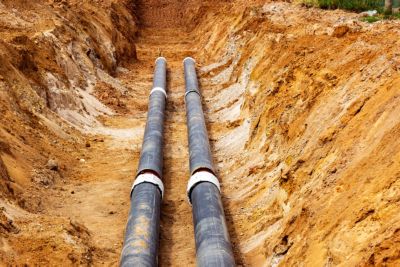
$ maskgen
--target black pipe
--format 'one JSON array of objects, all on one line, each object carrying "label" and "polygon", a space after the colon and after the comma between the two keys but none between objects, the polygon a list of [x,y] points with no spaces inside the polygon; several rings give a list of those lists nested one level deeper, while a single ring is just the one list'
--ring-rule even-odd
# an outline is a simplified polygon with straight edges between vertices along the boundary
[{"label": "black pipe", "polygon": [[235,266],[234,258],[228,232],[220,194],[220,188],[218,180],[215,175],[215,171],[213,166],[210,147],[201,102],[201,97],[196,74],[195,61],[191,58],[184,59],[184,66],[186,90],[185,97],[189,143],[190,167],[191,177],[188,184],[188,198],[192,205],[192,209],[195,234],[197,266],[202,267]]},{"label": "black pipe", "polygon": [[131,207],[125,233],[124,245],[122,250],[120,266],[126,267],[131,266],[135,266],[154,267],[158,265],[159,230],[160,220],[160,206],[164,189],[162,181],[163,155],[163,127],[166,96],[166,60],[163,58],[157,58],[154,75],[153,88],[150,94],[148,113],[147,120],[139,165],[136,179],[131,191]]},{"label": "black pipe", "polygon": [[139,165],[137,173],[138,174],[148,171],[155,172],[160,178],[162,177],[163,161],[163,155],[162,151],[163,147],[163,126],[166,97],[166,60],[161,57],[156,60],[156,64],[153,81],[153,89],[150,94],[148,117],[144,136]]},{"label": "black pipe", "polygon": [[131,199],[131,208],[126,229],[124,245],[122,251],[120,266],[124,267],[139,266],[153,267],[158,266],[158,257],[159,229],[161,194],[157,186],[150,183],[144,182],[137,185],[132,192]]}]

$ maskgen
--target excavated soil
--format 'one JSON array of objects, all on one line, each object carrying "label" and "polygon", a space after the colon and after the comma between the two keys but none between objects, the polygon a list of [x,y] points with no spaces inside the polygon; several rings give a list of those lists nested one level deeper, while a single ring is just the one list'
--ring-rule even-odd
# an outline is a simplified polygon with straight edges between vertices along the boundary
[{"label": "excavated soil", "polygon": [[164,170],[165,195],[162,206],[159,261],[161,266],[195,266],[195,253],[191,209],[186,200],[186,184],[189,177],[182,60],[189,55],[197,60],[205,114],[216,168],[222,185],[222,197],[237,266],[399,266],[400,260],[400,22],[386,21],[370,24],[361,22],[360,15],[342,11],[324,11],[285,2],[252,0],[248,1],[99,0],[93,1],[14,0],[0,2],[0,251],[0,264],[6,266],[118,266],[129,207],[129,194],[139,158],[155,59],[161,55],[168,60],[168,94],[165,127]]}]

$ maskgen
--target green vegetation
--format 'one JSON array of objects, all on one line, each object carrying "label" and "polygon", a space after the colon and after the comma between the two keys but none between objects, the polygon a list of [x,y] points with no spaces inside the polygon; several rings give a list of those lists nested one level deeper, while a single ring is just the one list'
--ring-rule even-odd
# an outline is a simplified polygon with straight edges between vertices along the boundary
[{"label": "green vegetation", "polygon": [[[383,9],[385,0],[294,0],[306,6],[311,7],[311,6],[318,7],[325,9],[342,9],[359,12],[371,10],[377,10],[379,14],[375,16],[368,16],[361,18],[361,20],[369,23],[373,23],[380,20],[387,19],[400,19],[400,13],[394,14],[383,14]],[[393,0],[393,7],[398,7],[400,4],[400,0]]]},{"label": "green vegetation", "polygon": [[362,21],[370,23],[373,23],[377,21],[381,20],[381,18],[376,16],[369,16],[361,18]]},{"label": "green vegetation", "polygon": [[370,23],[373,23],[377,21],[383,20],[400,19],[400,13],[395,13],[397,14],[386,15],[388,14],[380,14],[376,16],[369,16],[361,18],[362,21]]},{"label": "green vegetation", "polygon": [[317,6],[324,9],[343,9],[347,10],[356,11],[376,10],[382,13],[385,0],[298,0],[296,1],[308,6]]},{"label": "green vegetation", "polygon": [[383,9],[382,8],[384,4],[384,0],[317,0],[319,8],[320,7],[326,9],[338,9],[336,8],[356,11],[377,10],[379,11]]}]

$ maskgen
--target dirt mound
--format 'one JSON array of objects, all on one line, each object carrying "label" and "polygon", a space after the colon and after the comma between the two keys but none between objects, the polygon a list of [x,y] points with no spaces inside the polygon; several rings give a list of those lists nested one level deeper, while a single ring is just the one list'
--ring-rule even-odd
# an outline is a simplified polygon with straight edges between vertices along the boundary
[{"label": "dirt mound", "polygon": [[195,33],[199,50],[203,74],[202,85],[210,121],[211,137],[214,141],[214,153],[223,183],[226,207],[231,218],[231,229],[239,263],[247,265],[293,265],[299,262],[312,265],[340,264],[381,264],[386,261],[392,263],[399,249],[386,250],[384,256],[370,248],[397,237],[397,209],[389,196],[398,191],[397,180],[397,139],[399,123],[397,112],[399,70],[397,21],[372,25],[360,22],[356,14],[303,8],[283,3],[271,3],[241,10],[233,7],[219,23],[212,22],[213,12],[202,20]]},{"label": "dirt mound", "polygon": [[[97,115],[112,114],[112,110],[105,106],[91,94],[98,80],[115,87],[119,85],[112,76],[123,66],[136,58],[134,41],[137,29],[132,3],[127,1],[53,1],[1,1],[0,6],[1,17],[0,22],[0,108],[2,115],[0,119],[0,154],[1,194],[0,205],[2,210],[1,223],[3,228],[0,254],[3,263],[24,263],[45,265],[51,262],[64,261],[70,250],[78,251],[72,260],[79,263],[88,250],[89,243],[71,241],[66,232],[59,229],[69,221],[49,212],[47,201],[63,190],[62,186],[73,178],[71,172],[81,157],[78,147],[85,147],[87,137],[81,132],[97,132],[101,124],[98,120]],[[60,163],[56,169],[45,166],[49,159],[57,159]],[[53,259],[46,256],[55,250]],[[17,232],[14,224],[19,226]]]}]

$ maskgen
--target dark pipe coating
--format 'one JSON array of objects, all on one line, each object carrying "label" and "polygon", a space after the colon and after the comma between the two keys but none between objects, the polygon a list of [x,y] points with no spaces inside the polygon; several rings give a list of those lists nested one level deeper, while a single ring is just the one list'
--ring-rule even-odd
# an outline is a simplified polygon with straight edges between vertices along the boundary
[{"label": "dark pipe coating", "polygon": [[[227,228],[221,199],[220,192],[216,184],[210,181],[202,181],[192,186],[189,190],[189,198],[192,204],[192,209],[194,225],[196,249],[197,266],[204,267],[235,266],[234,258]],[[186,89],[185,97],[189,143],[190,163],[190,171],[192,175],[200,171],[207,171],[215,175],[215,171],[212,162],[211,152],[201,102],[200,94],[195,67],[195,61],[191,58],[184,59],[184,65]]]},{"label": "dark pipe coating", "polygon": [[[159,239],[160,217],[160,207],[162,196],[161,188],[154,183],[145,181],[134,186],[131,192],[131,208],[126,228],[124,244],[121,255],[120,266],[124,267],[133,266],[154,267],[158,266],[158,253]],[[155,175],[158,180],[162,178],[163,160],[163,128],[166,97],[165,93],[166,83],[166,60],[163,58],[157,58],[155,67],[153,87],[149,100],[149,105],[146,126],[137,176],[146,175]]]}]

